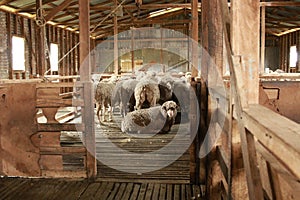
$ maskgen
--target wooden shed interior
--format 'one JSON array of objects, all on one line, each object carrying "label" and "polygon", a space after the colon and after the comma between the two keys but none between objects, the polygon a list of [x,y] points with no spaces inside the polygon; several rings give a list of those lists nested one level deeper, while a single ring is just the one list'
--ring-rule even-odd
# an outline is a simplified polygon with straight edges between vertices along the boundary
[{"label": "wooden shed interior", "polygon": [[[112,0],[1,0],[0,5],[0,190],[0,199],[188,199],[300,199],[300,89],[300,0],[287,1],[265,0]],[[134,77],[145,71],[154,71],[160,76],[167,74],[177,78],[183,74],[191,73],[189,110],[186,122],[182,119],[174,125],[169,134],[157,134],[150,138],[136,137],[122,132],[119,127],[122,116],[115,113],[112,121],[99,123],[95,114],[93,77]]]}]

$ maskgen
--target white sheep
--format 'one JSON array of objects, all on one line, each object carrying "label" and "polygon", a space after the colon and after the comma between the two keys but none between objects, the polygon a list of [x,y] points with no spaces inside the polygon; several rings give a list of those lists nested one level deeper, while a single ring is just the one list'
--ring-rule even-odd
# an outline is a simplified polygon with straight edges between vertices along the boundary
[{"label": "white sheep", "polygon": [[172,125],[174,124],[177,113],[177,104],[173,101],[167,101],[162,105],[144,109],[136,110],[127,114],[124,118],[121,123],[121,128],[122,132],[131,133],[146,134],[150,134],[152,135],[158,133],[168,133],[171,129]]},{"label": "white sheep", "polygon": [[158,84],[158,80],[155,76],[155,74],[151,73],[152,74],[147,74],[147,75],[140,79],[135,88],[134,93],[136,104],[135,103],[135,108],[136,110],[140,109],[144,106],[145,107],[151,107],[155,106],[158,102],[160,98],[160,93]]},{"label": "white sheep", "polygon": [[[104,121],[106,121],[105,116],[106,110],[108,111],[108,115],[109,115],[108,121],[112,121],[112,94],[114,90],[116,84],[117,78],[112,76],[111,78],[102,80],[98,83],[95,93],[95,99],[97,106],[97,116],[99,120],[99,122]],[[101,118],[100,116],[102,116],[102,120]]]}]

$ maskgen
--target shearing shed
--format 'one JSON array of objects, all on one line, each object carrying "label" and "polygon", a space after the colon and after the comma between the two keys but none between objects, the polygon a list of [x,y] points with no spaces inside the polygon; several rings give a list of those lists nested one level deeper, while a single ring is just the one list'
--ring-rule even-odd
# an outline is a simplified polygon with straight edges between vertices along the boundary
[{"label": "shearing shed", "polygon": [[300,89],[300,0],[275,0],[127,0],[1,0],[0,8],[0,199],[162,199],[208,199],[248,199],[253,200],[268,199],[300,199]]}]

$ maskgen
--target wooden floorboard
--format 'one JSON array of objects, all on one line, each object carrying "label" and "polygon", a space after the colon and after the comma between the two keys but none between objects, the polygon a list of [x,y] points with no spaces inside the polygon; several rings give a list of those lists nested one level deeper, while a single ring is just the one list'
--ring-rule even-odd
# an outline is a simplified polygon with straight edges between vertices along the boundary
[{"label": "wooden floorboard", "polygon": [[[96,149],[97,157],[102,158],[109,159],[111,164],[107,166],[98,158],[97,164],[97,177],[101,180],[118,177],[118,179],[134,179],[167,180],[185,183],[190,180],[190,170],[189,166],[190,156],[188,150],[182,152],[181,147],[184,146],[189,147],[190,139],[188,131],[189,129],[189,124],[181,124],[181,132],[178,134],[179,124],[174,125],[169,134],[157,134],[149,138],[135,137],[126,133],[122,133],[119,127],[120,125],[121,117],[115,114],[112,122],[104,122],[100,124],[98,123],[96,127]],[[164,151],[159,151],[159,156],[153,157],[146,161],[143,156],[136,156],[141,154],[154,153],[162,149],[176,138],[177,143],[171,148]],[[142,174],[136,173],[132,173],[136,169],[149,171]],[[118,150],[120,148],[124,151],[121,156]],[[127,159],[131,159],[132,163],[124,162]],[[103,140],[103,135],[109,139],[109,141]],[[169,161],[169,165],[164,166],[167,161]],[[174,159],[173,155],[177,155],[177,159]],[[138,166],[134,163],[142,163]],[[152,169],[157,168],[157,171]]]},{"label": "wooden floorboard", "polygon": [[53,200],[61,200],[65,199],[72,200],[90,200],[94,199],[117,200],[130,200],[128,199],[137,200],[151,200],[180,199],[201,199],[199,189],[199,187],[188,184],[171,184],[149,183],[145,182],[141,183],[131,182],[92,182],[86,179],[77,180],[71,179],[44,179],[16,178],[2,177],[0,180],[0,200],[16,200],[20,199],[25,200],[38,200],[42,199]]},{"label": "wooden floorboard", "polygon": [[[99,124],[97,117],[95,115],[95,131],[96,147],[97,169],[97,180],[103,181],[111,179],[128,180],[126,179],[137,180],[157,180],[157,182],[166,183],[188,183],[190,180],[190,155],[188,149],[190,144],[189,123],[175,124],[169,134],[157,134],[149,138],[137,137],[121,132],[120,128],[121,116],[115,112],[112,122],[104,122]],[[83,146],[82,142],[80,138],[80,133],[64,132],[61,136],[61,146],[65,147],[70,146],[74,147]],[[76,156],[63,156],[63,163],[64,169],[76,170],[84,168],[83,162],[84,158],[80,155]],[[109,160],[110,164],[106,164],[102,159]],[[172,148],[164,148],[172,143]],[[144,154],[152,154],[145,159]],[[174,138],[176,138],[176,143],[173,145]],[[123,150],[121,155],[119,149]],[[182,147],[187,147],[183,151]],[[140,173],[141,169],[145,172]],[[76,122],[81,121],[78,118]],[[131,162],[125,162],[130,159]]]}]

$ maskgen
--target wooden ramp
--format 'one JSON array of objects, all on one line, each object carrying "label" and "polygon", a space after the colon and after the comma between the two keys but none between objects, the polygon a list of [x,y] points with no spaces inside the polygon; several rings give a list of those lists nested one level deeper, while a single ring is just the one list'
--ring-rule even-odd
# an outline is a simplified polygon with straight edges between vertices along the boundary
[{"label": "wooden ramp", "polygon": [[89,200],[93,199],[106,200],[132,200],[139,199],[143,200],[158,199],[168,200],[179,199],[183,200],[200,199],[201,193],[200,189],[198,186],[187,184],[165,184],[151,183],[119,182],[109,182],[105,181],[97,182],[89,182],[85,179],[81,180],[61,179],[33,179],[11,178],[0,178],[0,199],[11,200],[19,199],[26,200],[38,199],[57,200],[65,199],[72,200]]}]

